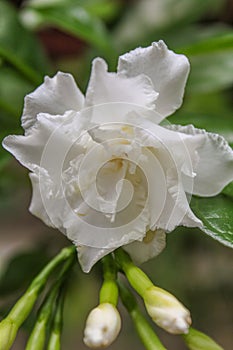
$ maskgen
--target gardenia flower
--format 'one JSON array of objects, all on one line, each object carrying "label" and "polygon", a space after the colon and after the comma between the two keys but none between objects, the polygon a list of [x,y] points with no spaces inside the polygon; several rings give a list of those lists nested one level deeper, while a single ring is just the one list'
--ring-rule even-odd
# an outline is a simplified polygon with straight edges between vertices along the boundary
[{"label": "gardenia flower", "polygon": [[226,142],[221,136],[188,126],[169,125],[163,120],[180,107],[189,70],[189,63],[186,57],[169,51],[162,40],[146,48],[138,48],[119,57],[117,73],[108,73],[106,62],[100,58],[94,59],[90,79],[85,97],[76,85],[73,78],[70,74],[58,72],[53,78],[46,77],[44,83],[32,93],[26,96],[22,120],[22,125],[25,131],[25,136],[7,136],[2,144],[29,170],[33,189],[30,211],[50,226],[58,228],[62,232],[77,246],[79,260],[84,271],[88,272],[95,263],[105,255],[122,246],[136,262],[140,263],[149,259],[158,254],[165,247],[165,233],[173,230],[179,225],[202,228],[203,224],[190,209],[188,200],[191,194],[202,196],[215,196],[233,179],[233,152]]},{"label": "gardenia flower", "polygon": [[119,333],[121,326],[121,319],[119,313],[114,305],[107,303],[102,303],[92,310],[89,315],[87,319],[85,328],[84,333],[84,343],[91,348],[104,348],[110,345],[117,337]]}]

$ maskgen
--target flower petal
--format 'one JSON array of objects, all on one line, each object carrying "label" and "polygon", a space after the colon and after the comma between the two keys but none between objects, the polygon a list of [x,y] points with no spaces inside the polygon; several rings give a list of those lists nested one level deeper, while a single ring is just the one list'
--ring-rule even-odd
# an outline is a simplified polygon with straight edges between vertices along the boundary
[{"label": "flower petal", "polygon": [[123,248],[128,252],[136,264],[140,264],[147,261],[152,258],[156,256],[165,248],[166,244],[166,235],[164,231],[162,230],[157,230],[155,231],[148,231],[146,235],[143,240],[144,241],[136,241],[124,246]]},{"label": "flower petal", "polygon": [[202,129],[198,129],[191,125],[186,126],[172,125],[168,128],[175,130],[185,134],[193,135],[194,140],[199,138],[201,134],[205,142],[202,142],[197,150],[200,158],[195,170],[196,176],[194,179],[194,185],[193,194],[204,196],[214,196],[221,192],[224,187],[233,180],[233,151],[223,137],[217,134],[209,133]]},{"label": "flower petal", "polygon": [[122,107],[126,107],[124,113],[139,107],[154,109],[154,102],[158,95],[153,89],[153,85],[150,79],[144,75],[139,75],[136,77],[128,78],[116,73],[109,73],[107,70],[107,64],[102,58],[96,58],[93,62],[92,72],[87,91],[86,98],[86,107],[95,106],[102,104],[106,104],[113,103],[114,108],[117,109],[116,103],[120,103]]},{"label": "flower petal", "polygon": [[163,118],[171,114],[180,107],[183,98],[184,90],[189,71],[189,64],[188,60],[184,55],[176,54],[172,51],[167,49],[167,47],[163,41],[159,41],[158,43],[152,43],[151,47],[143,48],[138,48],[130,52],[120,56],[118,64],[118,72],[127,77],[134,77],[140,74],[144,74],[152,80],[155,91],[159,93],[159,95],[156,101],[156,110]]},{"label": "flower petal", "polygon": [[[54,226],[49,218],[45,209],[43,203],[41,195],[41,190],[40,179],[38,175],[34,173],[30,173],[29,175],[31,180],[32,186],[32,194],[31,203],[29,209],[30,212],[34,215],[42,220],[45,224],[49,226],[54,227]],[[44,182],[43,181],[44,185],[46,184],[45,180]]]},{"label": "flower petal", "polygon": [[[50,158],[46,163],[48,167],[42,166],[50,172],[50,175],[56,173],[56,168],[58,173],[60,173],[59,165],[65,160],[67,151],[74,145],[75,140],[79,137],[81,130],[84,126],[82,119],[77,112],[70,111],[61,116],[52,116],[48,114],[38,114],[36,122],[28,134],[24,136],[18,135],[11,135],[5,138],[2,146],[14,155],[18,161],[30,170],[34,171],[34,166],[40,166],[42,159],[42,155],[46,155]],[[82,148],[82,147],[75,144],[76,155],[80,153]]]},{"label": "flower petal", "polygon": [[90,272],[90,271],[94,264],[106,255],[113,251],[114,249],[115,248],[109,249],[102,249],[85,246],[77,246],[78,258],[83,271],[86,273]]},{"label": "flower petal", "polygon": [[71,74],[59,72],[52,78],[45,76],[44,83],[40,86],[33,92],[25,97],[25,104],[22,117],[22,125],[26,132],[35,124],[37,113],[48,113],[52,115],[60,114],[64,114],[66,111],[71,110],[79,111],[82,107],[84,103],[84,97],[83,95],[77,86]]}]

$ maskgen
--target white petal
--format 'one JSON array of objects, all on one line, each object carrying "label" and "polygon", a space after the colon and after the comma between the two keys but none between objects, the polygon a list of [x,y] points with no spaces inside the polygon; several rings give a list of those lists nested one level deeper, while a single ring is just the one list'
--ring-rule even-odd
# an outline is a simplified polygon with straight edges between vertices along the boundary
[{"label": "white petal", "polygon": [[[45,209],[43,203],[41,195],[41,188],[40,179],[38,175],[34,173],[30,173],[29,175],[32,183],[32,194],[31,203],[29,209],[30,212],[34,215],[42,220],[45,224],[49,226],[54,227],[54,226],[49,218]],[[47,186],[46,191],[48,191],[50,187],[50,183],[47,184],[47,182],[45,178],[43,180],[43,184],[44,186],[48,185]]]},{"label": "white petal", "polygon": [[126,111],[132,110],[138,106],[153,109],[154,107],[154,102],[156,99],[158,94],[154,90],[150,79],[144,75],[139,75],[136,77],[128,78],[116,73],[108,73],[106,63],[103,59],[97,58],[93,62],[92,72],[86,95],[86,106],[93,106],[108,103],[118,103],[125,104]]},{"label": "white petal", "polygon": [[31,179],[33,187],[33,194],[31,202],[29,209],[32,214],[39,218],[43,221],[49,226],[58,228],[62,233],[65,233],[63,226],[63,223],[70,210],[70,208],[63,193],[61,186],[59,189],[59,184],[55,183],[51,178],[46,170],[42,168],[35,166],[34,173],[30,173],[29,175]]},{"label": "white petal", "polygon": [[25,104],[22,119],[22,125],[26,132],[32,126],[35,124],[37,113],[48,113],[52,115],[60,114],[64,114],[66,111],[71,110],[79,111],[82,107],[84,102],[84,97],[83,95],[77,86],[72,75],[66,73],[58,72],[53,78],[45,77],[44,83],[40,86],[33,92],[25,97]]},{"label": "white petal", "polygon": [[87,273],[90,272],[91,268],[95,265],[95,263],[108,254],[112,251],[114,250],[114,248],[110,249],[101,249],[85,246],[77,246],[78,256],[79,262],[81,266],[83,271]]},{"label": "white petal", "polygon": [[[76,144],[74,145],[75,140],[79,137],[81,131],[78,129],[83,127],[83,123],[77,112],[70,111],[64,114],[64,116],[53,116],[46,114],[38,114],[36,122],[28,134],[24,136],[19,135],[11,135],[5,138],[3,142],[3,147],[13,154],[19,162],[29,169],[33,171],[35,165],[40,167],[42,160],[44,164],[41,166],[48,170],[52,174],[60,173],[68,151],[73,145],[75,148],[76,156],[81,152],[82,148]],[[80,124],[79,127],[75,128],[75,124]],[[42,154],[45,157],[42,159]]]},{"label": "white petal", "polygon": [[204,141],[199,145],[198,154],[200,159],[195,169],[196,175],[194,179],[194,185],[193,194],[204,196],[214,196],[221,192],[224,187],[233,180],[233,151],[223,137],[217,134],[209,133],[204,130],[195,128],[191,125],[185,126],[171,125],[170,128],[186,134],[192,135],[194,139],[198,139],[201,134]]},{"label": "white petal", "polygon": [[159,95],[156,101],[156,111],[164,117],[169,115],[179,108],[182,102],[185,86],[189,71],[189,63],[187,58],[183,55],[179,55],[167,49],[167,47],[163,41],[159,41],[158,43],[153,43],[150,47],[144,48],[138,48],[119,57],[118,72],[127,77],[134,77],[140,74],[145,74],[152,80],[155,91],[159,93]]},{"label": "white petal", "polygon": [[[179,174],[177,174],[175,169],[170,169],[167,171],[168,187],[168,193],[167,200],[164,207],[164,211],[160,219],[160,223],[157,225],[167,231],[172,231],[176,227],[182,225],[188,227],[202,227],[203,225],[201,221],[194,214],[190,208],[188,200],[186,194],[184,190],[183,185],[181,178],[179,178]],[[165,222],[162,226],[162,219]],[[169,199],[169,195],[171,196]]]},{"label": "white petal", "polygon": [[128,252],[133,260],[136,264],[140,264],[147,261],[152,258],[156,256],[165,248],[166,244],[166,235],[164,231],[162,230],[158,230],[154,231],[148,231],[146,235],[143,240],[144,241],[136,241],[124,246],[123,248]]}]

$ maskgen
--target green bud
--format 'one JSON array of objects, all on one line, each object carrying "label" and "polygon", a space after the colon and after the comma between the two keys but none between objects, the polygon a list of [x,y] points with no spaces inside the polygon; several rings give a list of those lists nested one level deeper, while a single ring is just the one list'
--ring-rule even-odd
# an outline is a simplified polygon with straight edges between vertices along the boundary
[{"label": "green bud", "polygon": [[9,317],[7,317],[0,322],[0,340],[1,338],[0,345],[0,350],[9,350],[15,339],[18,329],[18,327],[13,320]]},{"label": "green bud", "polygon": [[213,340],[208,336],[203,333],[192,328],[190,328],[188,334],[183,335],[183,338],[186,344],[190,350],[225,350],[220,346]]}]

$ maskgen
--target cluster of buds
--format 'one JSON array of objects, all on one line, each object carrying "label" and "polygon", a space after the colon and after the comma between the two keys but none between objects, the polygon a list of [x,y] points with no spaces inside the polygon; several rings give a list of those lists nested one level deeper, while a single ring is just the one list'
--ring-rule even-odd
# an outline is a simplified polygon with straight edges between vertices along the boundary
[{"label": "cluster of buds", "polygon": [[[206,335],[190,327],[191,323],[191,317],[188,309],[170,293],[154,285],[145,273],[134,264],[127,253],[121,249],[115,251],[115,262],[111,254],[102,259],[103,267],[103,283],[100,291],[99,304],[88,315],[84,332],[84,343],[90,348],[95,349],[106,348],[114,342],[121,330],[121,318],[117,308],[119,290],[123,303],[126,307],[132,319],[138,334],[146,349],[167,350],[164,346],[138,308],[136,299],[125,285],[117,279],[118,268],[123,272],[133,288],[143,299],[148,313],[156,324],[168,332],[174,334],[181,334],[185,343],[190,350],[224,350]],[[60,342],[62,326],[62,314],[64,298],[61,287],[65,277],[73,263],[75,251],[73,247],[66,248],[50,262],[33,281],[27,291],[18,301],[5,319],[0,322],[0,350],[10,350],[19,328],[28,316],[34,305],[50,274],[60,262],[65,262],[60,272],[59,277],[50,290],[40,308],[35,326],[27,343],[26,350],[43,349],[46,343],[48,324],[52,323],[47,349],[51,350],[60,349]],[[56,311],[53,316],[54,303]]]}]

